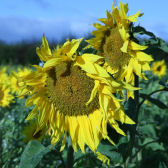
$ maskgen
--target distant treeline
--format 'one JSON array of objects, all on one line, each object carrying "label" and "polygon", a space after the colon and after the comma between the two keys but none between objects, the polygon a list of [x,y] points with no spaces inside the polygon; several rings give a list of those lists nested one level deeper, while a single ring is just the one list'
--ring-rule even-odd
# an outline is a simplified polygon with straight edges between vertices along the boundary
[{"label": "distant treeline", "polygon": [[39,62],[39,58],[36,55],[36,47],[41,45],[40,43],[36,42],[28,43],[10,44],[6,44],[1,42],[0,45],[0,64],[20,64],[24,65],[33,64],[37,64]]},{"label": "distant treeline", "polygon": [[[19,64],[24,65],[35,64],[39,64],[40,60],[36,53],[36,47],[40,47],[42,43],[41,41],[33,41],[31,42],[24,42],[13,44],[7,44],[3,42],[0,42],[0,65],[6,64],[11,65],[11,64],[14,65]],[[51,49],[56,48],[56,45],[59,44],[61,45],[62,44],[66,41],[67,38],[71,40],[71,39],[75,38],[75,37],[71,35],[70,37],[64,38],[60,41],[59,42],[55,41],[49,43]],[[81,44],[80,49],[85,46],[86,46],[86,41],[85,43],[83,39],[82,46]],[[90,37],[89,35],[84,39],[88,39]]]}]

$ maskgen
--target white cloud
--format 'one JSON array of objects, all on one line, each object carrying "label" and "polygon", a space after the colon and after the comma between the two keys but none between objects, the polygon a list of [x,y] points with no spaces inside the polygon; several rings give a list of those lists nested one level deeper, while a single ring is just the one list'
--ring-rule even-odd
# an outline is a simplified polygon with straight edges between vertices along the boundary
[{"label": "white cloud", "polygon": [[1,27],[0,28],[0,40],[10,43],[19,42],[23,40],[41,40],[42,34],[45,33],[45,34],[50,40],[57,39],[57,40],[61,39],[62,36],[67,36],[70,32],[70,23],[63,20],[58,20],[34,19],[23,18],[15,17],[14,18],[10,17],[6,18],[0,18]]},{"label": "white cloud", "polygon": [[82,37],[84,35],[88,35],[92,30],[93,32],[94,27],[90,24],[92,24],[94,23],[87,20],[84,21],[73,21],[71,24],[71,32],[77,36],[78,37]]},{"label": "white cloud", "polygon": [[[77,37],[81,37],[88,34],[89,33],[94,29],[92,25],[95,21],[97,19],[89,20],[85,19],[81,20],[78,19],[69,21],[65,19],[60,18],[58,19],[45,19],[43,18],[33,19],[22,17],[0,17],[0,21],[1,25],[0,30],[0,40],[4,41],[8,43],[12,43],[30,40],[41,40],[43,34],[44,32],[48,40],[61,40],[61,38],[64,38],[72,35]],[[168,27],[168,23],[160,23],[154,24],[156,23],[151,24],[143,23],[142,26],[144,26],[147,30],[152,32],[157,36],[167,41],[168,41],[168,29],[165,29]]]},{"label": "white cloud", "polygon": [[3,17],[5,18],[0,17],[0,22],[2,26],[0,28],[0,40],[4,41],[8,43],[12,43],[19,42],[25,40],[41,40],[41,38],[44,32],[48,40],[58,40],[58,42],[62,38],[68,37],[68,35],[73,35],[78,37],[82,37],[82,36],[87,34],[93,30],[93,26],[90,24],[94,22],[92,22],[85,20],[74,20],[70,22],[64,19],[46,19],[42,18],[36,19],[31,19],[23,17]]}]

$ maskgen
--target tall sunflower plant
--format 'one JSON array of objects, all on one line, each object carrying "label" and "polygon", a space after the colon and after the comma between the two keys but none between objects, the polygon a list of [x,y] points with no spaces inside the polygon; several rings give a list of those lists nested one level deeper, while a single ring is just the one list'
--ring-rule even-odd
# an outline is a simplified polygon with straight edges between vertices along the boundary
[{"label": "tall sunflower plant", "polygon": [[[31,130],[28,126],[24,132],[30,134],[33,139],[41,140],[48,136],[51,140],[50,151],[58,144],[60,145],[59,151],[64,156],[61,160],[61,166],[70,168],[75,167],[80,167],[80,161],[86,156],[93,157],[93,164],[96,164],[95,159],[97,157],[99,165],[106,167],[111,165],[115,166],[128,164],[133,153],[133,147],[135,144],[135,136],[140,136],[136,129],[140,107],[147,98],[148,100],[150,96],[143,94],[142,99],[140,103],[139,85],[139,77],[146,80],[145,71],[150,71],[150,64],[153,60],[152,56],[146,53],[147,46],[140,45],[137,40],[133,37],[130,26],[137,21],[137,18],[142,16],[140,11],[133,15],[127,16],[128,10],[128,4],[120,2],[119,8],[112,4],[112,12],[107,11],[107,17],[98,19],[101,23],[94,23],[93,26],[97,29],[92,32],[93,38],[87,40],[88,45],[85,49],[90,47],[96,50],[97,54],[83,52],[79,51],[79,47],[84,39],[76,39],[68,40],[62,45],[57,45],[55,49],[50,49],[47,39],[43,35],[41,47],[37,47],[36,52],[38,56],[43,63],[41,66],[37,65],[32,66],[36,69],[30,72],[26,75],[19,77],[19,87],[26,91],[24,94],[26,98],[26,107],[34,106],[32,110],[25,119],[31,123]],[[29,152],[31,152],[31,146],[36,142],[30,141],[22,156],[20,165],[23,165]],[[114,158],[118,157],[120,146],[124,140],[126,156],[122,156],[123,159],[116,161]],[[38,148],[35,152],[36,156],[41,149]],[[33,162],[35,167],[38,162]],[[26,141],[32,140],[27,138]],[[40,146],[44,149],[46,147]],[[34,145],[33,148],[37,147]]]}]

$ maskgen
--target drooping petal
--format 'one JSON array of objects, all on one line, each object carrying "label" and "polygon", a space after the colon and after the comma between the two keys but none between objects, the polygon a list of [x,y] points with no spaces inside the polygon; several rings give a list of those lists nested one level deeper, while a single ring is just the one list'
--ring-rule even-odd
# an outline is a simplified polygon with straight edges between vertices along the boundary
[{"label": "drooping petal", "polygon": [[49,69],[56,66],[57,65],[62,61],[62,58],[53,58],[49,60],[44,64],[43,68],[45,69]]},{"label": "drooping petal", "polygon": [[144,62],[147,61],[145,62],[149,62],[153,61],[153,60],[152,56],[140,51],[137,51],[136,54],[137,59],[140,61]]},{"label": "drooping petal", "polygon": [[46,61],[52,56],[51,51],[49,47],[48,42],[43,33],[42,44],[42,45],[39,49],[39,47],[36,48],[36,52],[39,57],[41,60],[42,61]]},{"label": "drooping petal", "polygon": [[129,48],[133,50],[144,50],[148,48],[147,46],[143,46],[138,44],[131,40],[129,42]]}]

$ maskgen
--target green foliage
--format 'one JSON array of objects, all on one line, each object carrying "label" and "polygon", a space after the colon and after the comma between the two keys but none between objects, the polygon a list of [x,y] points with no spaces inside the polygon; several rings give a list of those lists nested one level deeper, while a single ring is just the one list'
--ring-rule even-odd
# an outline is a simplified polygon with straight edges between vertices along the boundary
[{"label": "green foliage", "polygon": [[151,55],[154,59],[155,60],[160,60],[164,59],[167,65],[168,65],[168,43],[161,39],[157,37],[151,32],[148,31],[144,28],[140,26],[135,26],[137,27],[133,27],[133,37],[138,39],[138,40],[141,45],[145,45],[148,46],[148,47],[145,52]]},{"label": "green foliage", "polygon": [[50,151],[50,149],[46,147],[45,147],[38,141],[33,140],[29,142],[26,147],[21,157],[21,159],[20,163],[19,168],[32,168],[36,167],[38,163],[39,163],[43,156],[44,155]]},{"label": "green foliage", "polygon": [[144,99],[145,99],[156,105],[160,108],[163,109],[167,109],[168,107],[168,105],[167,107],[164,103],[157,99],[153,98],[146,94],[141,93],[140,96],[141,97]]},{"label": "green foliage", "polygon": [[23,151],[24,147],[24,143],[22,142],[23,138],[21,132],[25,123],[25,115],[28,114],[29,109],[24,109],[24,102],[25,101],[16,99],[15,102],[16,103],[11,104],[10,108],[6,108],[0,109],[0,112],[3,117],[0,121],[0,127],[2,134],[2,145],[1,143],[2,151],[2,157],[1,159],[4,164],[3,166],[4,168],[8,167],[15,168],[18,164],[20,161],[20,156]]}]

